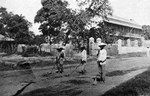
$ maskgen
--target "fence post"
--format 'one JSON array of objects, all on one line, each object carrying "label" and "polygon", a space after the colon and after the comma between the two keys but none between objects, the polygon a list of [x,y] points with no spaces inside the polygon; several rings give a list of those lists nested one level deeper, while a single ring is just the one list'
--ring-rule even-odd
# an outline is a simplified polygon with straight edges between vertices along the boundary
[{"label": "fence post", "polygon": [[121,53],[122,41],[120,38],[118,41],[118,54],[122,54]]},{"label": "fence post", "polygon": [[94,41],[94,38],[92,37],[90,38],[89,39],[89,51],[90,55],[93,55]]},{"label": "fence post", "polygon": [[131,47],[131,42],[129,38],[127,41],[128,48],[129,47]]}]

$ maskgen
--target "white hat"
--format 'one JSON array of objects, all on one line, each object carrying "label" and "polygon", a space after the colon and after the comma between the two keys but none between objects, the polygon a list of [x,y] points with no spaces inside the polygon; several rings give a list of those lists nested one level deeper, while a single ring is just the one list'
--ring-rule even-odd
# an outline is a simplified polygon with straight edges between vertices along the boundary
[{"label": "white hat", "polygon": [[64,50],[64,48],[62,47],[58,47],[57,50]]},{"label": "white hat", "polygon": [[61,45],[60,45],[56,48],[59,49],[64,50],[65,48],[65,46]]},{"label": "white hat", "polygon": [[104,43],[100,43],[99,46],[106,46],[106,44]]},{"label": "white hat", "polygon": [[81,46],[81,50],[85,49],[86,47],[85,46]]}]

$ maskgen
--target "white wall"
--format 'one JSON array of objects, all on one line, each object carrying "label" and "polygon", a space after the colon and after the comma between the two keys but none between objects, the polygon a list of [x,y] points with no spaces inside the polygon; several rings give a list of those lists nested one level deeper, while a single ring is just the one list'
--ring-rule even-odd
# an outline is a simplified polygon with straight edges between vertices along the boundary
[{"label": "white wall", "polygon": [[148,48],[144,47],[122,47],[119,49],[118,50],[119,53],[118,54],[132,53],[135,52],[146,52],[146,49]]}]

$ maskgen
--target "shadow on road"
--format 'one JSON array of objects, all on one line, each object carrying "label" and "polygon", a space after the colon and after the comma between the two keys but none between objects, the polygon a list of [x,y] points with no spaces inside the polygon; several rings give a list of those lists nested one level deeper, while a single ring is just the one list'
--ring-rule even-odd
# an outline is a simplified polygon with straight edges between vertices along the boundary
[{"label": "shadow on road", "polygon": [[56,86],[58,87],[50,87],[38,89],[32,91],[27,93],[25,93],[21,95],[18,96],[77,96],[82,93],[82,90],[81,90],[77,88],[73,88],[70,86],[64,86],[66,87],[62,86],[64,87],[60,86]]}]

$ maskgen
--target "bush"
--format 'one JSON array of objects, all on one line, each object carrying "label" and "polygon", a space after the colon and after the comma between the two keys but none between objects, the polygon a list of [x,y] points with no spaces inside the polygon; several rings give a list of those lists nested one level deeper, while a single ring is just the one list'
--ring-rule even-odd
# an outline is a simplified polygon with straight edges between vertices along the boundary
[{"label": "bush", "polygon": [[33,46],[34,47],[30,46],[32,47],[28,47],[26,50],[27,53],[38,53],[38,48]]},{"label": "bush", "polygon": [[149,96],[150,92],[150,69],[148,69],[148,70],[142,73],[127,81],[111,89],[102,95],[103,96]]},{"label": "bush", "polygon": [[25,57],[35,56],[38,55],[39,51],[38,53],[38,48],[34,46],[29,46],[31,47],[27,47],[25,52],[22,53],[22,56]]}]

